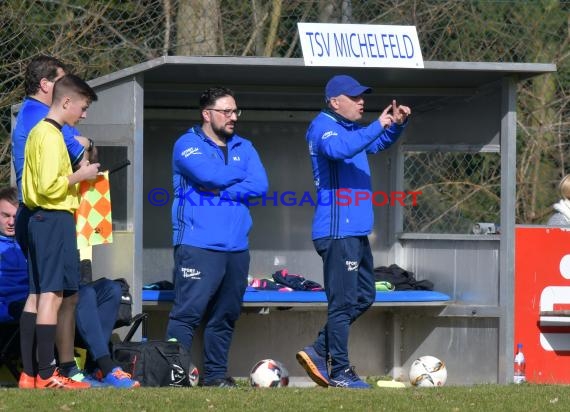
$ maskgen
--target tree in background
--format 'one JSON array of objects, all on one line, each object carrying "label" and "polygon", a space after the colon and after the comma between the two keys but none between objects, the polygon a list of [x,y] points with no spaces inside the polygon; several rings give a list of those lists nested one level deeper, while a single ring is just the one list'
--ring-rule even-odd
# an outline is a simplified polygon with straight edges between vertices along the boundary
[{"label": "tree in background", "polygon": [[177,55],[192,56],[190,55],[200,56],[217,55],[220,48],[219,44],[222,39],[217,37],[221,34],[219,0],[180,0],[178,4],[178,10],[176,14],[176,38],[175,49]]}]

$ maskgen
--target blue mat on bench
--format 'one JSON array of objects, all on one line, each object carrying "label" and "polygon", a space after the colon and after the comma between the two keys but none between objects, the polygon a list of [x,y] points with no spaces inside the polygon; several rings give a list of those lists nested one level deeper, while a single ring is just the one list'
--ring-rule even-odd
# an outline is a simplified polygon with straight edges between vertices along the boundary
[{"label": "blue mat on bench", "polygon": [[[326,302],[326,296],[324,292],[315,292],[295,291],[289,292],[267,291],[259,291],[249,287],[244,294],[244,302],[248,303],[267,302],[293,302],[297,303],[302,302]],[[448,295],[435,291],[411,290],[409,291],[376,292],[376,302],[444,302],[452,300]],[[174,290],[143,290],[142,295],[143,301],[163,301],[165,302],[174,300]]]}]

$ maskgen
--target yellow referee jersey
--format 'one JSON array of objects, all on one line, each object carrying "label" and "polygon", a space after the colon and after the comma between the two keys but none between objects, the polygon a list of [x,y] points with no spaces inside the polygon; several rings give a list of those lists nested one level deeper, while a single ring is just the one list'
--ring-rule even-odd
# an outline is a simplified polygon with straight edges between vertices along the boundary
[{"label": "yellow referee jersey", "polygon": [[23,202],[30,209],[39,208],[54,210],[64,210],[74,214],[79,205],[78,185],[69,186],[68,176],[73,173],[72,167],[62,133],[56,125],[43,119],[30,131],[25,148],[24,167],[22,179],[22,188]]}]

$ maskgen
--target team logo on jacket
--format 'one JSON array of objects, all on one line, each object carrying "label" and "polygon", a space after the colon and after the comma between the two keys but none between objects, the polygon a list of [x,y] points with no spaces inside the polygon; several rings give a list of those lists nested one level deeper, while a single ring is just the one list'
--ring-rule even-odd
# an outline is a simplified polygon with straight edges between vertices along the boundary
[{"label": "team logo on jacket", "polygon": [[184,150],[181,154],[181,156],[186,157],[184,158],[191,156],[191,155],[195,155],[202,154],[199,147],[191,147],[189,148]]},{"label": "team logo on jacket", "polygon": [[351,261],[348,260],[344,262],[346,263],[347,271],[357,271],[359,267],[359,265],[358,261]]},{"label": "team logo on jacket", "polygon": [[326,131],[321,137],[322,140],[328,139],[330,137],[338,135],[339,134],[334,131]]},{"label": "team logo on jacket", "polygon": [[183,278],[200,279],[201,271],[198,270],[194,268],[183,268],[185,267],[181,268],[182,276]]},{"label": "team logo on jacket", "polygon": [[233,161],[240,161],[241,160],[239,156],[233,156]]}]

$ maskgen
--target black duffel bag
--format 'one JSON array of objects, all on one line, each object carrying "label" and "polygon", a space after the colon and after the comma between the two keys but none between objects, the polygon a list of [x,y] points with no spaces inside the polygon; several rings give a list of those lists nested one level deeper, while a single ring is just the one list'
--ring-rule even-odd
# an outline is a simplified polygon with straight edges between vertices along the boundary
[{"label": "black duffel bag", "polygon": [[146,341],[142,342],[124,342],[112,344],[112,358],[126,372],[130,373],[133,379],[139,381],[143,387],[163,387],[167,386],[180,387],[197,386],[199,378],[198,369],[192,364],[190,354],[178,342],[156,341]]}]

